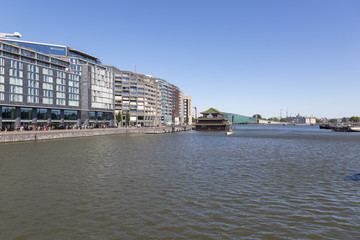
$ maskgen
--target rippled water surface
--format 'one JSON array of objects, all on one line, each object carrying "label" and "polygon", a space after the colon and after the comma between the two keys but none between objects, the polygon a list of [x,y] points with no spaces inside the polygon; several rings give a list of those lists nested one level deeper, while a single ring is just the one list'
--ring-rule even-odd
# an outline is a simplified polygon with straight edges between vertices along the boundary
[{"label": "rippled water surface", "polygon": [[360,181],[345,180],[345,176],[360,173],[360,133],[337,133],[312,127],[276,126],[239,126],[232,136],[227,136],[223,133],[205,132],[191,132],[156,135],[119,135],[10,144],[0,144],[0,239],[215,239],[360,239]]}]

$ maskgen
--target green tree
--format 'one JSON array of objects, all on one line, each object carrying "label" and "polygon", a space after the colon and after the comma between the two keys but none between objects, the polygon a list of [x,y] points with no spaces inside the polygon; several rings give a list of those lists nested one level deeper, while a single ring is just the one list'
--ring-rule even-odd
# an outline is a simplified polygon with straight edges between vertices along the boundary
[{"label": "green tree", "polygon": [[118,114],[116,116],[116,120],[119,127],[119,122],[121,125],[122,119],[122,115],[121,111],[118,111]]},{"label": "green tree", "polygon": [[129,126],[130,120],[130,111],[127,111],[126,116],[126,122],[127,126]]},{"label": "green tree", "polygon": [[262,119],[262,116],[259,114],[255,114],[254,113],[253,118],[259,119]]},{"label": "green tree", "polygon": [[329,122],[331,123],[335,123],[336,121],[336,119],[330,119]]},{"label": "green tree", "polygon": [[270,118],[267,120],[271,121],[274,121],[279,122],[279,119],[275,117]]},{"label": "green tree", "polygon": [[350,119],[350,121],[355,122],[360,122],[360,117],[352,116]]}]

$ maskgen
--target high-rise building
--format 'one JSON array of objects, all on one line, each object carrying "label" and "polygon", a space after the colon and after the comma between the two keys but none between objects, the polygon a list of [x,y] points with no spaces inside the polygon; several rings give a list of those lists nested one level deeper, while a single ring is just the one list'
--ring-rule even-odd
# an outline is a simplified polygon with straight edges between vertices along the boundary
[{"label": "high-rise building", "polygon": [[192,124],[192,96],[188,95],[184,95],[184,122],[188,124]]},{"label": "high-rise building", "polygon": [[183,97],[183,93],[180,89],[180,88],[170,83],[163,79],[157,78],[156,77],[156,81],[160,84],[161,90],[162,115],[162,124],[168,125],[173,124],[177,125],[185,123],[184,122],[184,118]]},{"label": "high-rise building", "polygon": [[129,111],[130,117],[129,125],[134,126],[159,126],[161,123],[161,90],[160,86],[152,76],[120,70],[115,67],[108,67],[113,69],[115,80],[115,115],[120,111],[122,114],[123,119],[122,124],[126,125],[126,115]]},{"label": "high-rise building", "polygon": [[[11,39],[2,39],[5,44],[17,49],[27,49],[30,53],[25,53],[20,58],[28,58],[34,60],[37,65],[44,66],[56,67],[56,61],[66,65],[63,73],[58,76],[52,76],[60,83],[61,76],[63,79],[61,87],[54,84],[55,89],[64,90],[63,94],[56,92],[56,96],[46,87],[51,88],[46,84],[44,85],[45,89],[39,89],[43,91],[44,96],[41,97],[41,101],[46,102],[50,108],[54,105],[75,107],[79,112],[79,117],[77,125],[96,126],[100,127],[105,125],[110,126],[114,126],[114,76],[111,68],[104,66],[98,58],[69,47],[65,46],[41,43],[30,42]],[[53,98],[53,105],[51,105],[51,98]],[[52,77],[49,72],[48,76]]]},{"label": "high-rise building", "polygon": [[156,81],[160,84],[161,92],[161,123],[164,125],[171,125],[173,121],[172,115],[173,105],[173,85],[169,83],[165,80],[164,79],[156,78]]}]

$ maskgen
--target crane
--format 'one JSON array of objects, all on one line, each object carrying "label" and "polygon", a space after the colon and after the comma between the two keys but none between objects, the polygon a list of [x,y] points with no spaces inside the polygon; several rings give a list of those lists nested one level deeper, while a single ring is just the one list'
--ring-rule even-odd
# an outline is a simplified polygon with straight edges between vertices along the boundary
[{"label": "crane", "polygon": [[5,39],[9,37],[14,37],[21,38],[21,34],[18,32],[14,32],[13,34],[9,33],[0,33],[0,39]]}]

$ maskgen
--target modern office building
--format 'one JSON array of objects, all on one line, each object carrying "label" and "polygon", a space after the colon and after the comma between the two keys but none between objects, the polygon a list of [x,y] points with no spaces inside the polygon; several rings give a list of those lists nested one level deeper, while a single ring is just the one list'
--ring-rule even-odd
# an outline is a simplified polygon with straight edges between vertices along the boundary
[{"label": "modern office building", "polygon": [[[44,95],[41,99],[51,105],[50,97],[53,97],[53,102],[62,106],[70,106],[77,109],[79,115],[77,121],[77,125],[94,126],[102,127],[103,126],[114,126],[114,76],[111,68],[104,66],[98,58],[69,47],[65,46],[41,43],[23,41],[11,39],[3,39],[5,46],[8,45],[18,50],[21,55],[23,49],[31,53],[24,52],[24,56],[19,56],[21,60],[23,58],[33,59],[36,64],[50,67],[50,69],[56,67],[56,61],[66,65],[63,70],[63,74],[53,76],[57,81],[62,82],[57,78],[63,77],[63,88],[59,87],[56,89],[63,89],[65,94],[51,95],[51,92],[43,91],[48,89],[41,89]],[[48,75],[52,77],[51,71]],[[51,88],[45,84],[44,87]],[[45,77],[43,81],[47,81]]]},{"label": "modern office building", "polygon": [[130,114],[129,125],[134,126],[159,126],[161,123],[161,90],[160,85],[152,76],[134,73],[133,72],[120,70],[115,67],[108,67],[113,69],[115,80],[115,114],[117,114],[120,110],[123,118],[122,125],[126,125],[126,115],[128,111]]},{"label": "modern office building", "polygon": [[13,129],[22,126],[25,128],[36,126],[80,125],[80,107],[81,101],[79,94],[80,76],[75,73],[68,72],[70,65],[69,61],[64,61],[56,57],[41,53],[28,48],[21,47],[0,40],[0,127]]},{"label": "modern office building", "polygon": [[184,123],[189,124],[191,125],[192,123],[192,96],[188,95],[184,95]]}]

